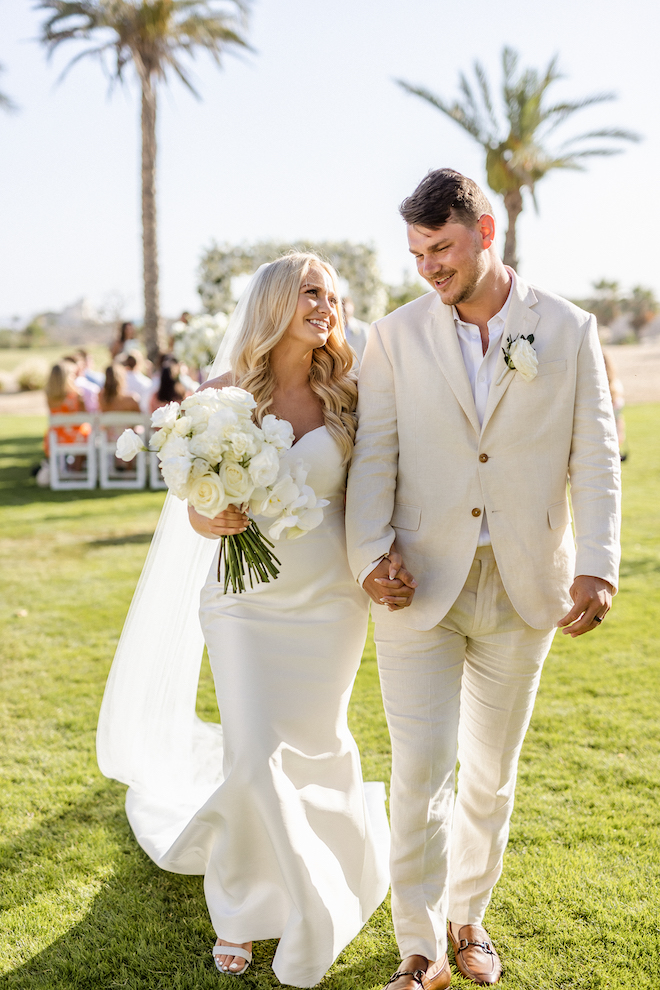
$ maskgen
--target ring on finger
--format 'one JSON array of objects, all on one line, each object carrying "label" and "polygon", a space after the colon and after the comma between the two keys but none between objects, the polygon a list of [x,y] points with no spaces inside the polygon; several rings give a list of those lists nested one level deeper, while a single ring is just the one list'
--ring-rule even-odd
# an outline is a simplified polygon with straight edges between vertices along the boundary
[{"label": "ring on finger", "polygon": [[599,616],[595,615],[592,620],[598,624],[600,624],[603,622],[604,616]]}]

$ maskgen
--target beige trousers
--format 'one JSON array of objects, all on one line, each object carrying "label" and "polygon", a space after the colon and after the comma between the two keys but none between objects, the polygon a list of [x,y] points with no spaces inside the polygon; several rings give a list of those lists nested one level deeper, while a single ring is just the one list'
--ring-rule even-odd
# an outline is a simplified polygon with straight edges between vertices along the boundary
[{"label": "beige trousers", "polygon": [[[481,924],[494,886],[501,873],[513,805],[518,758],[529,723],[542,670],[555,630],[536,630],[527,625],[515,611],[503,587],[491,546],[478,549],[463,591],[440,624],[425,632],[401,626],[399,613],[376,610],[376,640],[383,697],[392,743],[391,829],[392,914],[401,957],[414,954],[440,960],[446,951],[446,919],[459,924]],[[460,764],[456,794],[455,781],[457,758]]]}]

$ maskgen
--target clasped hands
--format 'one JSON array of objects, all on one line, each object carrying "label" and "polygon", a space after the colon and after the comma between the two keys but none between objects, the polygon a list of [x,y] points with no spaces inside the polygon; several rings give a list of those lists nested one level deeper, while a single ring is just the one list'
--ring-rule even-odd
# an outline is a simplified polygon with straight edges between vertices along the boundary
[{"label": "clasped hands", "polygon": [[375,603],[387,606],[389,611],[396,611],[409,606],[412,602],[417,582],[409,571],[404,566],[402,557],[398,552],[391,550],[387,557],[383,558],[369,574],[363,582],[363,588]]}]

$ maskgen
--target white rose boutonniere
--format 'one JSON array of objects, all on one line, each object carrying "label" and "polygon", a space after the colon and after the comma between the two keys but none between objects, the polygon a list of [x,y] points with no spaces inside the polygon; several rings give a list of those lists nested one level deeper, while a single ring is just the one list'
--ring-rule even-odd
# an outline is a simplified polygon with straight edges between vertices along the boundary
[{"label": "white rose boutonniere", "polygon": [[[531,382],[538,374],[538,360],[536,352],[533,347],[534,335],[530,334],[529,336],[519,335],[515,338],[508,337],[506,347],[502,348],[504,358],[507,368],[517,371],[526,382]],[[506,371],[504,371],[498,382],[502,380]]]}]

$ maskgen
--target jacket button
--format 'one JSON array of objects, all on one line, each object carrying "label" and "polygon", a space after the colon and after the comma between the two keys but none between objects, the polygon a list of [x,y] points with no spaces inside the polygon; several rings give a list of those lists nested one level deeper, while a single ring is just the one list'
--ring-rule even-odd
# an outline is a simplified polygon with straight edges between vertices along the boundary
[{"label": "jacket button", "polygon": [[472,515],[476,517],[480,516],[481,514],[481,509],[477,508],[473,508],[472,511]]},{"label": "jacket button", "polygon": [[483,463],[487,462],[489,458],[487,454],[483,453],[479,455],[479,461]]}]

